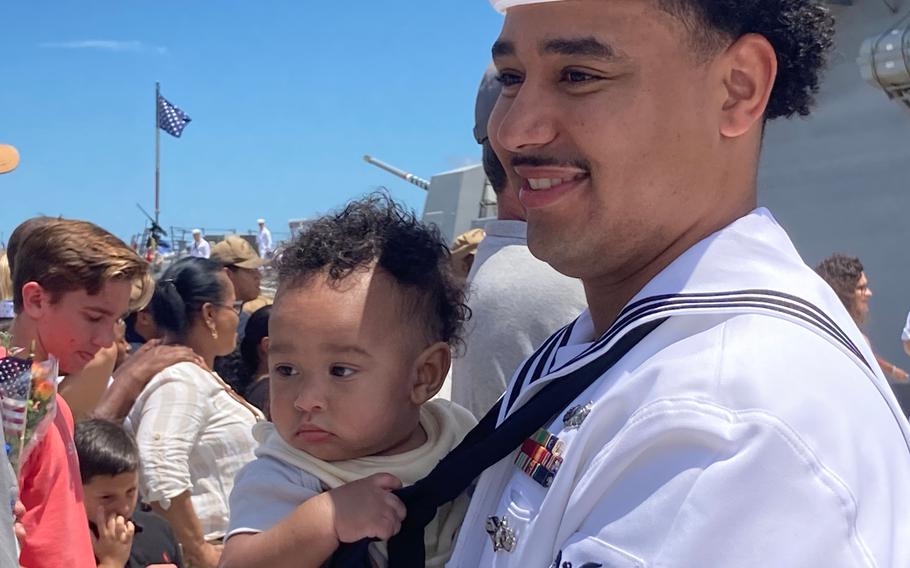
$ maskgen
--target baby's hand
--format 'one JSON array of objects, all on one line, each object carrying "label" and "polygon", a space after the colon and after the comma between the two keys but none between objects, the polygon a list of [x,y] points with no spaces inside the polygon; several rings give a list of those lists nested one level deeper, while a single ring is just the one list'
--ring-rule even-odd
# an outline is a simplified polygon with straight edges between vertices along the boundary
[{"label": "baby's hand", "polygon": [[400,530],[402,522],[406,515],[406,509],[403,502],[390,491],[402,487],[401,481],[390,474],[375,474],[363,479],[346,484],[328,492],[334,508],[334,528],[339,542],[351,543],[366,538],[377,538],[381,540],[388,540]]}]

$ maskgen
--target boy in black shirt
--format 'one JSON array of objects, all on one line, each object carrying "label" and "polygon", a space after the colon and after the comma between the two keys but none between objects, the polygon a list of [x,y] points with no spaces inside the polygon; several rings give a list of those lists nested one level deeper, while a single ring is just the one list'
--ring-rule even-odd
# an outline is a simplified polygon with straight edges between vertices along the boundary
[{"label": "boy in black shirt", "polygon": [[75,443],[78,454],[84,494],[84,504],[93,539],[93,546],[99,568],[145,568],[149,566],[184,566],[177,541],[171,528],[165,520],[151,512],[150,508],[138,499],[138,483],[139,455],[135,440],[122,426],[105,420],[94,419],[76,423]]}]

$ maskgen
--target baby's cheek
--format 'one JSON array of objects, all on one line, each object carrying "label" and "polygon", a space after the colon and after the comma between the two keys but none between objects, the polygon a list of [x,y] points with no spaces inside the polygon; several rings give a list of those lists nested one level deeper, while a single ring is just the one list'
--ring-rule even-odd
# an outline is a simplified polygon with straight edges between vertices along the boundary
[{"label": "baby's cheek", "polygon": [[[270,407],[270,416],[272,422],[283,439],[290,444],[293,444],[293,440],[296,430],[296,426],[293,419],[294,414],[292,408],[290,411],[286,408],[287,404],[283,403],[279,400],[274,400]],[[276,402],[280,403],[277,405],[273,404]]]}]

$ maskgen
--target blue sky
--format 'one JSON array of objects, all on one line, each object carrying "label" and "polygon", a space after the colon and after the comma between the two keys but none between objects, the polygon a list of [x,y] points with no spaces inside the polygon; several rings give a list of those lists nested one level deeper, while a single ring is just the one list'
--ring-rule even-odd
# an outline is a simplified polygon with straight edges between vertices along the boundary
[{"label": "blue sky", "polygon": [[338,2],[250,0],[127,2],[108,0],[83,0],[79,2],[7,2],[3,9],[4,29],[0,37],[0,142],[16,145],[22,155],[19,170],[0,177],[0,240],[23,219],[41,213],[93,220],[125,239],[142,229],[144,218],[135,203],[153,211],[154,165],[154,83],[160,81],[163,95],[193,118],[180,140],[161,132],[162,226],[254,229],[257,216],[266,217],[274,231],[285,231],[287,219],[314,216],[381,185],[417,211],[422,211],[425,192],[361,161],[366,152],[423,177],[479,161],[480,152],[472,137],[474,95],[502,21],[485,0],[397,0]]}]

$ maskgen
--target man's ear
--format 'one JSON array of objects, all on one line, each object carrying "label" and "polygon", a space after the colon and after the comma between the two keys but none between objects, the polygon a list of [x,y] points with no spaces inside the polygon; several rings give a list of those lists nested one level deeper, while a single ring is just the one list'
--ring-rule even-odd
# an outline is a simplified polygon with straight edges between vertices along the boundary
[{"label": "man's ear", "polygon": [[416,380],[412,386],[411,393],[411,401],[416,405],[421,405],[428,401],[440,390],[447,375],[451,364],[451,352],[448,344],[444,342],[437,342],[426,348],[418,357],[415,363]]},{"label": "man's ear", "polygon": [[738,137],[751,130],[756,123],[762,123],[775,81],[777,70],[777,58],[774,48],[765,37],[757,34],[746,34],[730,45],[719,60],[725,97],[720,124],[720,134],[726,138]]},{"label": "man's ear", "polygon": [[265,336],[260,340],[258,348],[258,353],[261,359],[267,361],[268,359],[268,351],[270,343],[269,337]]},{"label": "man's ear", "polygon": [[30,281],[23,285],[22,290],[23,303],[22,310],[29,318],[37,320],[41,318],[51,303],[51,298],[49,292],[43,288],[40,284],[34,281]]}]

